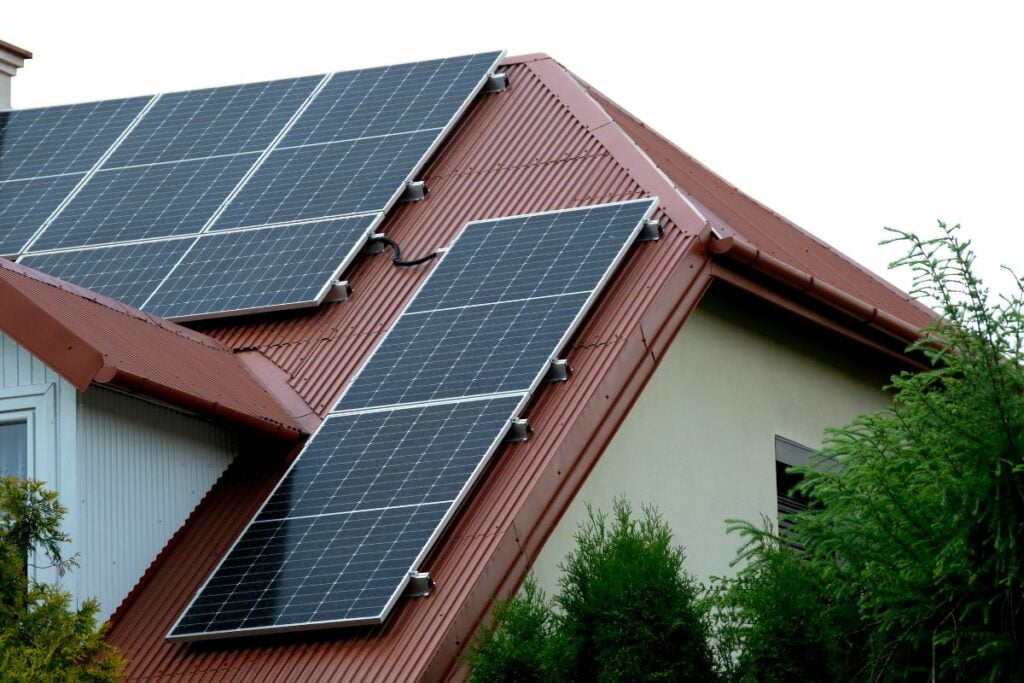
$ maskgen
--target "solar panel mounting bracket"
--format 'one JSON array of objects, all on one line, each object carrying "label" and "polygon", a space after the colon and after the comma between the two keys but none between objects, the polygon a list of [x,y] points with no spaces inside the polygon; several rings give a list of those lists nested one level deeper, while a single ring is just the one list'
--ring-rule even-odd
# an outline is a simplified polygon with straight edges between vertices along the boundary
[{"label": "solar panel mounting bracket", "polygon": [[406,586],[404,593],[405,597],[425,597],[430,594],[435,584],[428,572],[420,572],[412,571],[410,575],[409,581]]},{"label": "solar panel mounting bracket", "polygon": [[424,181],[411,181],[407,183],[399,200],[404,203],[415,203],[424,200],[428,194],[428,190]]},{"label": "solar panel mounting bracket", "polygon": [[648,219],[643,222],[643,225],[637,237],[637,242],[651,242],[661,240],[662,232],[660,221],[653,219]]},{"label": "solar panel mounting bracket", "polygon": [[505,442],[510,443],[519,443],[527,441],[532,430],[527,419],[515,418],[511,420],[511,424],[505,438]]},{"label": "solar panel mounting bracket", "polygon": [[346,301],[352,293],[352,289],[348,281],[342,280],[333,282],[323,302],[339,302]]},{"label": "solar panel mounting bracket", "polygon": [[364,255],[374,255],[382,253],[388,248],[386,243],[381,240],[386,236],[382,233],[374,233],[369,236],[368,241],[364,247],[363,252]]},{"label": "solar panel mounting bracket", "polygon": [[508,88],[509,80],[506,72],[496,72],[489,75],[481,91],[484,94],[491,94],[503,92]]},{"label": "solar panel mounting bracket", "polygon": [[551,361],[547,372],[544,378],[544,382],[548,383],[561,382],[566,382],[571,374],[571,368],[566,359],[557,359]]}]

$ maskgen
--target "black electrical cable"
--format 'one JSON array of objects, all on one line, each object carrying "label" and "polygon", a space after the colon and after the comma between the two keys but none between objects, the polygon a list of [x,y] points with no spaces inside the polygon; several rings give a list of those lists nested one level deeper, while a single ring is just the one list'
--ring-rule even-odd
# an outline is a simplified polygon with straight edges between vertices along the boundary
[{"label": "black electrical cable", "polygon": [[410,267],[419,265],[437,257],[437,252],[415,259],[409,260],[402,260],[401,255],[401,248],[396,242],[385,236],[378,236],[370,239],[369,242],[380,242],[392,248],[393,252],[393,256],[392,261],[394,265],[401,267]]}]

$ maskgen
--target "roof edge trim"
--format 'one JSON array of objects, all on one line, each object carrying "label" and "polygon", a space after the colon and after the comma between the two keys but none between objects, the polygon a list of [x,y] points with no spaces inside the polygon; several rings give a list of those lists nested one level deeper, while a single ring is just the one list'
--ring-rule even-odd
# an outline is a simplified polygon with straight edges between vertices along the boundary
[{"label": "roof edge trim", "polygon": [[598,102],[590,96],[577,80],[562,66],[550,57],[532,62],[527,65],[569,111],[576,117],[612,156],[647,193],[659,197],[661,204],[676,225],[686,234],[698,235],[705,231],[710,223],[689,201],[662,171],[618,125]]},{"label": "roof edge trim", "polygon": [[919,328],[828,283],[790,265],[752,245],[731,236],[711,240],[709,251],[713,257],[725,259],[741,267],[753,270],[791,289],[811,296],[838,310],[864,325],[872,326],[905,343],[911,343],[920,339],[923,335]]},{"label": "roof edge trim", "polygon": [[26,295],[5,279],[0,279],[0,301],[4,302],[0,309],[0,329],[79,390],[85,391],[98,373],[105,367],[103,355],[53,316],[40,308]]},{"label": "roof edge trim", "polygon": [[287,425],[241,412],[228,407],[161,384],[116,367],[104,366],[97,371],[93,379],[96,384],[108,384],[131,394],[141,394],[174,405],[186,408],[202,415],[220,418],[290,442],[298,440],[304,435],[297,426]]}]

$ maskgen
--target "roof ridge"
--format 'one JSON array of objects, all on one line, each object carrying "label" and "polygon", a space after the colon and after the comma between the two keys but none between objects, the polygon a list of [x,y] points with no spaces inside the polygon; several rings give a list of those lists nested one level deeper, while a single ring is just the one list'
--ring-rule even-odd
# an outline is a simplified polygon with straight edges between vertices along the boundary
[{"label": "roof ridge", "polygon": [[214,338],[197,331],[182,326],[122,302],[89,289],[52,276],[27,266],[0,258],[0,268],[4,268],[18,275],[58,289],[117,313],[160,328],[196,344],[227,353],[232,353],[228,347]]}]

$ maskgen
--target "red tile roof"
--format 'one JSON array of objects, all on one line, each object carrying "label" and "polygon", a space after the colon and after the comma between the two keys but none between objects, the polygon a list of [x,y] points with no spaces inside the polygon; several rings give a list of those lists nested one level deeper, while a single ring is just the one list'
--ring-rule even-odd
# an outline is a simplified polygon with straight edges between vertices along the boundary
[{"label": "red tile roof", "polygon": [[127,305],[22,266],[0,259],[0,328],[83,392],[94,382],[111,386],[294,440],[303,431],[291,414],[226,345],[205,335],[142,312]]},{"label": "red tile roof", "polygon": [[[479,98],[423,174],[431,193],[425,202],[403,205],[390,215],[382,229],[412,255],[447,245],[468,220],[571,207],[655,195],[665,232],[662,240],[637,246],[571,344],[568,357],[574,371],[571,381],[544,387],[527,410],[534,433],[528,442],[509,447],[508,457],[499,457],[425,564],[438,585],[429,598],[402,600],[383,626],[194,644],[165,641],[165,634],[285,469],[283,463],[267,458],[239,458],[207,496],[115,614],[109,639],[125,651],[132,679],[187,680],[442,680],[461,674],[459,657],[495,597],[514,589],[645,384],[671,340],[713,280],[730,272],[734,282],[745,282],[742,269],[712,261],[706,246],[712,235],[701,206],[714,207],[713,226],[756,243],[770,235],[779,257],[915,324],[927,317],[892,289],[735,190],[719,199],[692,184],[689,173],[707,183],[713,176],[653,134],[633,124],[622,110],[589,94],[573,76],[544,54],[508,60],[509,90]],[[321,414],[330,405],[429,272],[429,268],[395,269],[385,256],[361,258],[346,276],[355,289],[350,299],[313,310],[201,325],[202,330],[233,348],[259,351],[281,368],[293,388]],[[787,302],[796,311],[879,348],[898,349],[903,342],[781,284],[760,279],[758,294]]]}]

